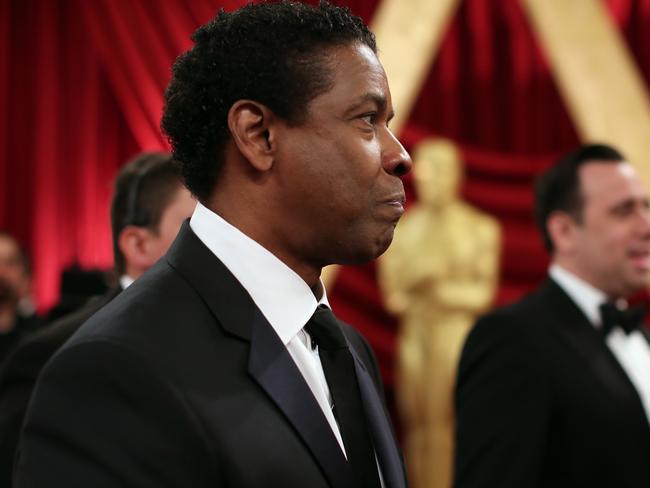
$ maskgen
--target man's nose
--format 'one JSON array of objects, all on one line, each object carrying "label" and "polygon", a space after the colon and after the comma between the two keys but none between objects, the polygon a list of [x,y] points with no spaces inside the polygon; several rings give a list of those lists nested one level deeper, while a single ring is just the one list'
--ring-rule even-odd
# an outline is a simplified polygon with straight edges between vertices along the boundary
[{"label": "man's nose", "polygon": [[410,156],[399,141],[394,135],[390,129],[386,128],[385,131],[385,140],[382,151],[382,163],[384,168],[387,173],[400,177],[411,171],[412,167],[412,161]]},{"label": "man's nose", "polygon": [[647,239],[650,239],[650,209],[643,207],[640,212],[640,225],[639,229],[642,236]]}]

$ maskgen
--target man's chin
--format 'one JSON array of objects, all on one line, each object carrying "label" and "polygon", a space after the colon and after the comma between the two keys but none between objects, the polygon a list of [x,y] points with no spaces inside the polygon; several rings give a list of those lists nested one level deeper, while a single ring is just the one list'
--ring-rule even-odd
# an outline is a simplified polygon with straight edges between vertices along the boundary
[{"label": "man's chin", "polygon": [[640,272],[635,274],[623,284],[621,292],[621,296],[625,297],[633,295],[643,290],[648,288],[650,285],[650,273]]},{"label": "man's chin", "polygon": [[391,244],[393,240],[394,234],[394,226],[384,232],[381,237],[376,240],[375,245],[373,251],[373,255],[370,260],[376,259],[387,251]]},{"label": "man's chin", "polygon": [[377,258],[386,252],[390,246],[392,242],[392,237],[391,235],[391,239],[386,242],[382,245],[380,246],[373,259]]},{"label": "man's chin", "polygon": [[382,255],[389,248],[392,239],[388,240],[384,240],[377,242],[371,246],[365,246],[354,249],[348,248],[346,253],[343,255],[338,257],[332,264],[346,265],[358,265],[365,264],[372,261]]},{"label": "man's chin", "polygon": [[[394,233],[394,226],[384,227],[380,232],[368,233],[356,232],[357,239],[353,241],[349,241],[344,245],[329,249],[330,253],[330,258],[328,264],[351,265],[358,265],[370,262],[382,255],[389,247],[392,242]],[[373,237],[368,236],[373,235]]]}]

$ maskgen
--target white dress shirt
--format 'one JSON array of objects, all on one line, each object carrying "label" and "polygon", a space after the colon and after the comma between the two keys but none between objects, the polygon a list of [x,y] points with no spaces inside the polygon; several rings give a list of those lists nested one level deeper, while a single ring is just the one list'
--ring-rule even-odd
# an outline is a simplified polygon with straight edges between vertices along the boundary
[{"label": "white dress shirt", "polygon": [[196,235],[229,270],[246,290],[256,305],[275,331],[291,356],[311,390],[345,455],[345,450],[339,428],[332,411],[331,396],[317,350],[311,348],[311,340],[303,328],[314,313],[318,305],[323,304],[329,307],[325,290],[321,283],[323,297],[317,301],[312,291],[303,279],[272,253],[200,203],[198,203],[190,221],[190,226]]},{"label": "white dress shirt", "polygon": [[125,290],[129,286],[136,280],[127,274],[123,274],[119,279],[119,283],[122,289],[123,290]]},{"label": "white dress shirt", "polygon": [[[627,335],[620,327],[614,327],[606,338],[607,345],[619,362],[637,391],[640,397],[647,416],[650,423],[650,345],[640,330],[636,330]],[[609,298],[603,292],[556,264],[552,264],[549,270],[549,276],[563,289],[597,329],[603,327],[599,308]]]}]

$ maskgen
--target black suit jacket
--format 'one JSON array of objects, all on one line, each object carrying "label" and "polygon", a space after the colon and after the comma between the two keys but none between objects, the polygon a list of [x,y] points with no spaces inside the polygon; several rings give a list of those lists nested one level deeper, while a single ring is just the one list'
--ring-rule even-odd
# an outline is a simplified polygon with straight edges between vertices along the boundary
[{"label": "black suit jacket", "polygon": [[635,488],[650,486],[650,426],[638,393],[606,344],[604,338],[558,285],[549,279],[540,289],[516,304],[496,311],[479,320],[466,341],[460,362],[456,393],[457,434],[455,488],[589,487],[594,488]]},{"label": "black suit jacket", "polygon": [[[278,336],[233,275],[193,234],[186,222],[167,256],[81,327],[80,331],[59,351],[45,369],[34,393],[23,432],[16,478],[18,488],[47,486],[114,487],[304,487],[317,488],[354,486],[347,463],[313,395]],[[343,329],[353,349],[367,419],[387,488],[405,487],[403,466],[379,393],[378,370],[370,349],[358,333],[344,324]]]},{"label": "black suit jacket", "polygon": [[79,310],[54,322],[48,327],[30,336],[19,344],[3,364],[0,370],[0,486],[11,486],[11,482],[14,454],[18,443],[19,435],[29,400],[39,374],[46,363],[51,357],[78,329],[90,316],[115,297],[122,290],[116,287],[91,300]]}]

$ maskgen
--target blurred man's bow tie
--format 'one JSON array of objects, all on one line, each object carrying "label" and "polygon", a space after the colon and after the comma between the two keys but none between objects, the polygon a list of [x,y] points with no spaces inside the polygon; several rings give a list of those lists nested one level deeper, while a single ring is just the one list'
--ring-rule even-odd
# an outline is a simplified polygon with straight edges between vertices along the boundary
[{"label": "blurred man's bow tie", "polygon": [[645,314],[645,308],[641,305],[625,309],[621,309],[612,303],[607,302],[601,305],[600,309],[603,327],[602,331],[606,336],[616,326],[620,327],[628,334],[639,328],[643,322]]}]

